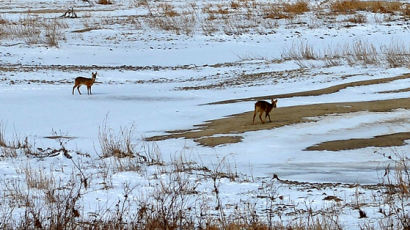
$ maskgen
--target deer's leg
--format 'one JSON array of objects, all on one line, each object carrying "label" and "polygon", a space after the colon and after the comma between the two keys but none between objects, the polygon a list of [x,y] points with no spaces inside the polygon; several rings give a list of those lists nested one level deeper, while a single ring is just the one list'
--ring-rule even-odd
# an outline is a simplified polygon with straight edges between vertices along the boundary
[{"label": "deer's leg", "polygon": [[263,125],[264,121],[262,119],[262,113],[264,112],[260,111],[259,113],[259,117]]},{"label": "deer's leg", "polygon": [[268,117],[270,122],[271,122],[270,114],[268,113],[266,113],[265,119],[266,121],[266,117]]},{"label": "deer's leg", "polygon": [[253,125],[254,123],[255,117],[257,112],[256,109],[255,109],[253,117]]},{"label": "deer's leg", "polygon": [[81,93],[79,89],[81,85],[78,85],[77,88],[78,91],[81,96]]},{"label": "deer's leg", "polygon": [[75,87],[78,85],[74,85],[73,87],[72,94],[73,96],[74,94]]}]

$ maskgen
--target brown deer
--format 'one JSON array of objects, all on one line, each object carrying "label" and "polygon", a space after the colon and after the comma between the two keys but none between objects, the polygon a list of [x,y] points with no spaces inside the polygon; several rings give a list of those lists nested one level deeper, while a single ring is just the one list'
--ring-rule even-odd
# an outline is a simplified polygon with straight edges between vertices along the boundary
[{"label": "brown deer", "polygon": [[92,94],[91,91],[91,87],[94,83],[96,79],[97,73],[98,72],[92,72],[92,78],[79,77],[75,78],[75,83],[73,87],[72,93],[74,96],[74,91],[76,87],[77,89],[79,94],[81,95],[81,93],[79,89],[81,85],[86,85],[87,87],[87,92],[89,95]]},{"label": "brown deer", "polygon": [[255,104],[255,108],[253,118],[253,125],[254,123],[255,117],[257,113],[259,113],[259,117],[263,125],[264,122],[262,118],[262,115],[264,111],[265,113],[265,121],[267,116],[268,118],[269,116],[269,120],[271,123],[271,119],[269,113],[270,113],[272,109],[277,107],[277,99],[273,100],[274,99],[271,99],[271,103],[269,103],[265,101],[257,101]]}]

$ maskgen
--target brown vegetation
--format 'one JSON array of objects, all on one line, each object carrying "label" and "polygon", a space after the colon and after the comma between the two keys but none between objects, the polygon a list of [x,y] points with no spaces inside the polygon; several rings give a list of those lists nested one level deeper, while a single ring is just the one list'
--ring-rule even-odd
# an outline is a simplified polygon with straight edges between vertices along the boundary
[{"label": "brown vegetation", "polygon": [[381,135],[370,138],[359,138],[344,140],[340,140],[324,142],[307,148],[304,150],[313,151],[321,151],[325,150],[330,151],[335,151],[355,149],[370,147],[383,147],[400,146],[405,144],[405,140],[410,140],[410,132],[399,132],[401,133],[396,133],[385,135]]},{"label": "brown vegetation", "polygon": [[370,1],[350,0],[345,0],[341,1],[337,1],[332,3],[330,7],[333,12],[342,13],[354,13],[357,11],[366,11],[376,13],[392,13],[400,10],[403,3],[391,1]]},{"label": "brown vegetation", "polygon": [[[2,180],[4,196],[0,196],[0,229],[30,229],[34,227],[40,229],[72,229],[77,228],[86,229],[326,229],[343,229],[340,214],[346,209],[359,212],[356,218],[363,218],[367,216],[364,208],[376,208],[383,217],[376,221],[363,221],[362,229],[386,228],[388,226],[397,229],[407,229],[409,225],[406,208],[410,185],[408,161],[405,157],[397,156],[392,167],[387,167],[381,183],[376,185],[368,185],[329,183],[308,183],[280,179],[276,174],[271,178],[266,178],[259,182],[257,189],[248,194],[246,201],[242,200],[228,202],[222,198],[221,188],[222,180],[229,180],[230,185],[247,182],[240,173],[232,171],[233,166],[225,157],[211,169],[200,165],[182,156],[172,159],[164,165],[155,165],[155,174],[149,178],[149,189],[140,189],[127,183],[122,184],[122,193],[114,199],[115,205],[109,204],[99,206],[90,213],[83,210],[89,210],[82,201],[91,192],[110,188],[104,187],[100,188],[101,179],[92,174],[96,171],[90,165],[72,161],[74,168],[70,175],[66,178],[56,175],[58,171],[45,172],[41,168],[39,172],[28,165],[20,169],[26,180]],[[284,201],[281,189],[291,186],[296,190],[308,191],[305,194],[320,193],[326,202],[323,207],[314,207],[307,203],[297,206],[295,201]],[[366,199],[368,203],[363,203],[361,192],[356,192],[355,199],[351,200],[349,195],[340,200],[336,191],[353,190],[360,191],[368,189],[377,193],[377,200]],[[129,170],[139,176],[147,176],[146,171],[140,172],[141,168],[151,167],[147,162],[134,162],[135,168],[122,168],[108,173],[116,173]],[[209,191],[202,191],[200,185],[208,183],[213,188]],[[291,218],[277,220],[277,216],[285,217],[291,214]],[[331,189],[333,195],[326,195],[326,189]],[[93,159],[99,161],[105,161],[105,159]],[[105,165],[108,168],[116,165]],[[94,183],[91,189],[89,183]],[[390,153],[386,157],[391,158]]]},{"label": "brown vegetation", "polygon": [[20,39],[25,41],[28,44],[45,44],[51,47],[58,47],[60,41],[66,39],[62,31],[69,26],[65,23],[56,19],[46,19],[36,16],[28,14],[17,21],[5,21],[2,23],[0,23],[0,29],[1,33],[0,38]]},{"label": "brown vegetation", "polygon": [[297,15],[302,14],[309,11],[308,3],[305,1],[298,1],[294,3],[285,3],[281,4],[273,3],[267,6],[263,6],[265,17],[265,18],[274,19],[281,19],[292,18],[296,16]]},{"label": "brown vegetation", "polygon": [[302,1],[300,0],[294,3],[285,3],[283,6],[283,10],[288,13],[295,14],[302,14],[309,11],[308,3],[306,1]]},{"label": "brown vegetation", "polygon": [[96,3],[103,5],[108,5],[113,4],[111,0],[98,0],[98,2]]}]

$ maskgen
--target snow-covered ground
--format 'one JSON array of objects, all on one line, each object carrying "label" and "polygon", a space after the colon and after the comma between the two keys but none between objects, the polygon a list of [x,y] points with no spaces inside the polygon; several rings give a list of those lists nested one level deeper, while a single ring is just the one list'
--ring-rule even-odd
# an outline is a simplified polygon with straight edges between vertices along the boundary
[{"label": "snow-covered ground", "polygon": [[[155,146],[165,161],[170,161],[181,154],[212,169],[225,157],[233,170],[246,177],[258,178],[250,182],[233,182],[221,179],[221,195],[226,204],[248,199],[254,191],[259,191],[260,183],[275,174],[282,179],[303,182],[322,183],[375,184],[380,183],[387,165],[393,165],[395,158],[389,159],[385,154],[409,157],[410,147],[408,139],[406,145],[381,148],[373,147],[339,151],[304,151],[307,147],[326,141],[356,138],[369,138],[379,135],[410,131],[410,110],[402,109],[386,112],[360,112],[314,118],[310,122],[245,133],[241,142],[213,147],[204,147],[189,139],[170,139],[153,143],[144,141],[144,138],[163,134],[167,131],[189,129],[206,121],[253,110],[253,102],[213,105],[205,104],[223,100],[297,92],[319,89],[343,83],[397,76],[409,73],[409,65],[392,68],[382,59],[376,64],[364,65],[360,63],[350,65],[343,60],[336,66],[327,66],[323,60],[282,60],[296,47],[307,43],[319,56],[329,50],[337,52],[360,42],[374,46],[381,57],[385,48],[397,44],[410,51],[410,23],[398,15],[393,21],[381,20],[387,15],[362,12],[369,20],[365,23],[346,27],[345,15],[340,15],[331,22],[317,19],[312,12],[290,19],[277,20],[267,34],[260,33],[260,28],[242,34],[232,35],[218,31],[209,36],[197,31],[185,36],[150,27],[143,18],[150,14],[144,5],[136,7],[138,1],[117,1],[107,6],[79,1],[37,1],[21,0],[0,2],[0,34],[11,28],[5,26],[32,17],[56,21],[65,25],[61,30],[57,48],[44,43],[28,44],[25,38],[0,35],[0,129],[8,140],[27,138],[36,147],[58,146],[58,142],[43,137],[57,134],[73,137],[64,145],[69,150],[89,154],[91,158],[75,155],[75,160],[91,167],[87,171],[94,175],[91,191],[82,197],[85,213],[92,213],[99,205],[115,203],[126,182],[139,187],[148,195],[152,184],[139,173],[110,171],[114,181],[110,189],[101,189],[99,169],[101,152],[98,133],[105,126],[118,136],[121,129],[132,130],[132,141],[140,148]],[[278,107],[334,102],[351,102],[380,100],[410,97],[410,91],[382,93],[384,91],[410,88],[410,78],[387,83],[347,88],[335,93],[314,96],[279,99]],[[21,156],[14,158],[1,158],[0,171],[4,181],[23,177],[22,167],[40,168],[57,177],[64,176],[64,172],[75,170],[72,161],[61,156],[40,159]],[[278,193],[289,194],[281,201],[318,207],[326,205],[322,193],[333,193],[347,201],[357,196],[355,189],[343,187],[339,194],[329,187],[307,194],[297,186],[283,186]],[[73,80],[78,76],[91,77],[91,71],[98,71],[97,82],[92,86],[93,95],[86,95],[86,86],[81,87],[83,95],[72,95]],[[352,209],[341,214],[343,227],[347,229],[359,228],[364,222],[352,217]],[[193,1],[196,5],[197,24],[207,17],[200,9],[207,4],[222,4],[223,1]],[[71,5],[77,10],[78,18],[57,18]],[[373,218],[370,222],[375,224],[381,216],[375,210],[377,205],[370,206],[368,215]],[[186,1],[171,1],[177,11],[189,5]],[[242,81],[239,76],[266,73],[263,77]],[[211,191],[212,185],[208,182],[201,186],[204,191]],[[311,7],[320,5],[320,1],[311,1]],[[196,25],[193,30],[200,31],[201,26]],[[152,9],[158,3],[151,2]],[[83,32],[75,32],[82,29],[90,29]],[[362,193],[372,194],[371,190]]]}]

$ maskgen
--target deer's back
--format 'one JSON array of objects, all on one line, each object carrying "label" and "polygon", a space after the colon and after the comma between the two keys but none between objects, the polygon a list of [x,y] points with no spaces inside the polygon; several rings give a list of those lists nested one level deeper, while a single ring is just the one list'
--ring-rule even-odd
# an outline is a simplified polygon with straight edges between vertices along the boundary
[{"label": "deer's back", "polygon": [[75,84],[78,84],[91,85],[94,83],[93,79],[89,78],[82,77],[78,77],[76,78],[75,79]]},{"label": "deer's back", "polygon": [[259,101],[255,103],[255,109],[258,108],[264,111],[271,110],[272,106],[273,105],[265,101]]}]

